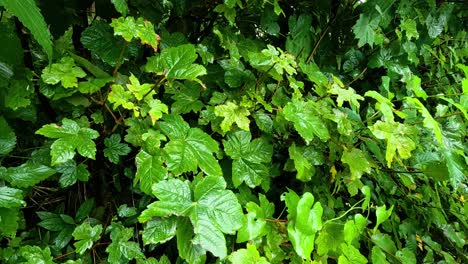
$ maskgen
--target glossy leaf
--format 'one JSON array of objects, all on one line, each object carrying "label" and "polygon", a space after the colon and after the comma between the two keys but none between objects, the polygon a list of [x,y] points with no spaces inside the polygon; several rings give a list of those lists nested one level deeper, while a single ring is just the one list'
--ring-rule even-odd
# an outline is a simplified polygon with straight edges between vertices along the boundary
[{"label": "glossy leaf", "polygon": [[245,249],[239,249],[231,254],[228,259],[234,264],[252,263],[253,264],[265,264],[270,263],[263,257],[261,257],[255,246],[250,244],[247,244],[247,248]]},{"label": "glossy leaf", "polygon": [[12,188],[6,186],[2,186],[1,188],[0,186],[0,207],[7,208],[15,208],[24,206],[26,203],[23,199],[23,195],[22,191],[18,189]]},{"label": "glossy leaf", "polygon": [[72,235],[77,242],[74,243],[76,253],[82,255],[84,252],[92,247],[93,243],[100,239],[100,237],[102,230],[102,225],[97,225],[92,227],[89,223],[84,223],[75,228]]},{"label": "glossy leaf", "polygon": [[82,78],[86,76],[86,74],[80,67],[76,66],[74,60],[70,57],[64,57],[57,63],[51,64],[45,68],[42,72],[41,78],[45,83],[54,85],[60,83],[65,88],[69,88],[78,87],[78,78]]},{"label": "glossy leaf", "polygon": [[166,178],[167,172],[166,168],[162,166],[164,161],[161,150],[154,155],[150,154],[142,150],[137,154],[136,159],[137,171],[135,176],[134,183],[135,184],[139,183],[140,188],[144,193],[148,194],[152,194],[152,188],[153,184],[157,183]]},{"label": "glossy leaf", "polygon": [[246,109],[231,102],[227,102],[226,104],[216,106],[214,112],[216,116],[219,116],[224,118],[221,124],[221,130],[225,133],[231,130],[231,126],[235,123],[239,128],[244,130],[249,131],[249,127],[250,121],[248,117],[250,114],[249,110]]},{"label": "glossy leaf", "polygon": [[112,163],[117,164],[119,163],[121,155],[122,156],[124,156],[128,154],[131,150],[126,143],[121,143],[121,138],[119,134],[114,134],[104,140],[104,143],[106,147],[104,150],[104,156],[108,158]]},{"label": "glossy leaf", "polygon": [[0,179],[3,179],[10,183],[12,186],[22,188],[31,187],[55,174],[56,172],[55,170],[47,166],[30,162],[27,162],[17,167],[9,167],[4,173],[0,173]]},{"label": "glossy leaf", "polygon": [[1,117],[0,115],[0,156],[2,156],[6,155],[11,152],[14,148],[16,144],[16,136],[14,130],[9,126],[7,122],[2,115]]}]

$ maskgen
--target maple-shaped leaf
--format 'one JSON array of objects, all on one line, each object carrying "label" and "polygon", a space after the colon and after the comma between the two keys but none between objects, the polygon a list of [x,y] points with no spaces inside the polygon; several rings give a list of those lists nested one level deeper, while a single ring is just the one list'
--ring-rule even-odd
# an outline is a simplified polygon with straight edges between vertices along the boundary
[{"label": "maple-shaped leaf", "polygon": [[237,187],[244,182],[250,187],[253,188],[261,184],[263,180],[268,180],[269,174],[269,170],[266,164],[271,161],[273,150],[273,146],[269,144],[264,139],[256,139],[252,141],[250,132],[246,131],[237,131],[228,135],[227,140],[223,140],[224,149],[227,155],[233,159],[232,170],[232,179],[235,187]]},{"label": "maple-shaped leaf", "polygon": [[118,134],[114,134],[104,140],[104,143],[106,147],[103,152],[104,152],[104,156],[108,158],[112,163],[117,164],[118,164],[120,160],[120,156],[124,156],[128,154],[131,150],[126,143],[121,143],[121,136]]},{"label": "maple-shaped leaf", "polygon": [[399,155],[402,159],[406,159],[411,157],[411,151],[416,148],[416,142],[412,138],[412,136],[417,135],[418,132],[416,127],[406,125],[401,123],[393,122],[388,122],[377,121],[373,126],[369,127],[374,136],[380,139],[385,139],[387,142],[386,154],[387,166],[390,167],[397,150]]},{"label": "maple-shaped leaf", "polygon": [[151,22],[140,17],[136,21],[134,17],[122,17],[112,20],[110,26],[114,28],[114,35],[118,35],[122,36],[125,40],[129,42],[135,38],[139,38],[142,44],[148,45],[152,47],[154,51],[157,51],[159,43],[159,36],[155,33],[153,24]]},{"label": "maple-shaped leaf", "polygon": [[131,110],[135,108],[136,107],[132,101],[133,97],[131,92],[126,90],[125,89],[124,87],[118,84],[115,84],[111,86],[111,91],[108,95],[108,101],[112,103],[113,103],[113,109],[115,109],[119,106],[121,106],[126,109]]},{"label": "maple-shaped leaf", "polygon": [[68,160],[68,161],[60,164],[56,166],[57,172],[63,173],[62,174],[59,180],[60,185],[64,188],[73,185],[78,180],[85,182],[88,181],[89,177],[90,177],[90,173],[87,168],[87,164],[78,164],[78,166],[74,160]]},{"label": "maple-shaped leaf", "polygon": [[[153,99],[149,97],[147,100],[148,112],[149,115],[153,125],[163,116],[163,113],[168,114],[169,109],[167,105],[163,103],[158,99]],[[143,110],[146,108],[142,108],[142,116],[143,114]]]},{"label": "maple-shaped leaf", "polygon": [[215,116],[225,117],[221,123],[221,128],[224,134],[225,133],[231,130],[231,126],[235,123],[238,127],[244,130],[249,131],[249,127],[250,121],[248,117],[250,114],[249,110],[232,102],[228,102],[225,104],[216,106],[214,109]]},{"label": "maple-shaped leaf", "polygon": [[133,259],[143,259],[144,255],[142,252],[139,244],[133,241],[128,241],[134,236],[134,232],[133,228],[128,228],[124,227],[121,223],[113,223],[107,228],[105,233],[110,232],[110,236],[112,243],[106,247],[106,252],[109,253],[108,258],[109,263],[121,263],[124,259],[128,262]]},{"label": "maple-shaped leaf", "polygon": [[69,57],[63,57],[59,62],[46,66],[42,72],[41,78],[45,83],[54,85],[60,82],[63,87],[66,88],[78,87],[78,78],[82,78],[86,76],[86,73],[79,67],[75,65],[73,58]]},{"label": "maple-shaped leaf", "polygon": [[410,39],[415,38],[416,40],[419,38],[419,34],[417,30],[417,25],[416,21],[410,18],[406,18],[401,21],[400,26],[401,30],[406,32],[406,36],[408,40],[412,40]]},{"label": "maple-shaped leaf", "polygon": [[178,179],[171,179],[166,181],[162,181],[153,186],[153,193],[159,200],[149,205],[139,218],[140,222],[144,222],[148,220],[152,217],[180,216],[189,218],[193,227],[193,231],[195,235],[193,239],[194,243],[211,252],[217,257],[224,258],[227,254],[226,242],[224,234],[234,234],[242,225],[242,208],[233,192],[226,189],[226,183],[222,177],[216,176],[209,176],[200,180],[195,187],[191,190],[189,183]]},{"label": "maple-shaped leaf", "polygon": [[201,81],[196,77],[206,74],[206,69],[201,65],[194,63],[197,58],[196,49],[194,45],[190,44],[185,44],[175,47],[167,48],[161,51],[161,53],[149,58],[145,67],[146,71],[160,74],[164,74],[167,79],[184,79],[196,81],[202,85]]},{"label": "maple-shaped leaf", "polygon": [[287,120],[293,122],[295,128],[304,140],[308,143],[315,137],[313,136],[317,136],[323,141],[327,141],[330,137],[328,130],[322,118],[320,117],[318,112],[315,108],[315,103],[312,101],[304,101],[296,98],[292,98],[294,99],[286,105],[283,110],[284,115]]},{"label": "maple-shaped leaf", "polygon": [[36,133],[47,137],[56,139],[51,146],[52,165],[60,164],[72,159],[75,154],[75,150],[80,154],[85,157],[93,159],[95,158],[96,149],[96,145],[93,140],[99,136],[98,132],[92,129],[85,127],[81,127],[76,121],[65,118],[62,121],[62,125],[52,124],[45,125],[36,132]]},{"label": "maple-shaped leaf", "polygon": [[191,128],[183,119],[180,115],[166,115],[163,122],[159,122],[159,127],[170,140],[164,147],[164,149],[167,154],[166,165],[171,172],[177,175],[187,172],[196,172],[198,167],[208,175],[218,176],[222,174],[221,168],[212,153],[219,151],[218,143],[207,134],[198,128]]},{"label": "maple-shaped leaf", "polygon": [[140,84],[139,80],[132,74],[131,75],[129,78],[130,82],[131,83],[126,85],[129,91],[133,93],[133,94],[137,100],[142,100],[145,95],[151,90],[153,85],[151,84],[143,83],[145,84]]},{"label": "maple-shaped leaf", "polygon": [[199,99],[201,90],[201,86],[195,83],[186,82],[182,87],[182,88],[173,95],[172,98],[175,102],[171,106],[171,112],[175,114],[183,114],[188,113],[192,111],[196,113],[202,109],[204,105]]},{"label": "maple-shaped leaf", "polygon": [[92,247],[93,243],[99,240],[102,230],[102,225],[97,225],[93,227],[88,223],[84,223],[76,227],[72,234],[75,239],[78,241],[74,243],[76,253],[82,255],[84,252]]},{"label": "maple-shaped leaf", "polygon": [[346,89],[341,88],[339,84],[337,83],[333,83],[332,88],[328,91],[332,94],[338,95],[337,96],[337,106],[342,107],[344,101],[347,101],[352,107],[356,107],[358,110],[361,104],[357,101],[359,100],[363,100],[365,99],[361,95],[357,94],[353,88],[349,87]]},{"label": "maple-shaped leaf", "polygon": [[354,34],[357,39],[359,39],[358,43],[358,47],[362,47],[366,44],[368,44],[372,47],[375,41],[375,35],[374,31],[378,26],[379,20],[374,18],[374,19],[370,18],[367,14],[361,14],[358,20],[354,26],[352,28]]}]

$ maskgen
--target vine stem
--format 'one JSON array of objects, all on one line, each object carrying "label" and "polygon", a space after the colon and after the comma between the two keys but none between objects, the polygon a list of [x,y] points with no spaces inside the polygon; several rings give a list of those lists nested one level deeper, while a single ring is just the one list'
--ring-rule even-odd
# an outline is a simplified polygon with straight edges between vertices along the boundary
[{"label": "vine stem", "polygon": [[364,209],[361,207],[357,207],[357,205],[365,200],[365,198],[362,199],[353,205],[353,206],[340,216],[336,217],[332,219],[327,220],[323,225],[324,226],[331,222],[338,220],[342,218],[348,214],[350,212],[356,209]]},{"label": "vine stem", "polygon": [[157,81],[151,88],[142,98],[142,100],[156,88],[157,88],[162,81],[165,80],[166,76],[166,71],[164,71],[160,78]]}]

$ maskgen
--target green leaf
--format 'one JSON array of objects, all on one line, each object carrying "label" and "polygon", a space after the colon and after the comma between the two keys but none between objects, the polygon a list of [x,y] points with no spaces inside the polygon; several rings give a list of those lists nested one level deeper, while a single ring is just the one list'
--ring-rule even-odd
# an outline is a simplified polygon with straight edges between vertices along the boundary
[{"label": "green leaf", "polygon": [[387,142],[386,154],[387,164],[388,167],[391,167],[392,162],[397,150],[399,155],[402,159],[406,159],[411,157],[411,153],[416,147],[416,142],[411,138],[418,133],[415,127],[395,122],[389,121],[385,122],[377,121],[373,126],[369,127],[374,136],[380,139],[385,139]]},{"label": "green leaf", "polygon": [[75,217],[77,222],[80,222],[89,216],[95,205],[95,202],[94,198],[89,198],[91,199],[86,199],[80,206],[77,211]]},{"label": "green leaf", "polygon": [[237,187],[244,182],[250,187],[253,188],[261,184],[263,180],[268,179],[269,173],[265,163],[271,162],[271,159],[273,151],[273,147],[264,140],[262,139],[256,139],[251,142],[251,137],[250,132],[244,131],[238,131],[233,133],[228,134],[227,140],[223,140],[223,143],[226,154],[233,159],[232,173],[234,186]]},{"label": "green leaf", "polygon": [[377,234],[373,234],[371,237],[371,239],[373,243],[384,251],[391,254],[395,254],[397,250],[397,249],[393,241],[392,237],[387,234],[379,233]]},{"label": "green leaf", "polygon": [[363,100],[365,99],[361,95],[357,94],[353,88],[349,87],[346,89],[341,88],[339,84],[337,83],[333,83],[332,88],[328,91],[332,94],[333,94],[337,95],[337,106],[342,107],[344,101],[347,101],[352,107],[356,107],[358,110],[361,104],[357,101],[359,100]]},{"label": "green leaf", "polygon": [[113,3],[116,10],[125,17],[127,15],[128,11],[128,6],[126,0],[111,0],[112,4]]},{"label": "green leaf", "polygon": [[357,39],[359,39],[358,43],[358,47],[361,47],[368,43],[372,48],[375,41],[375,36],[374,31],[378,26],[378,20],[369,18],[368,15],[364,14],[360,14],[360,16],[358,20],[354,26],[352,28],[354,34]]},{"label": "green leaf", "polygon": [[213,152],[217,152],[219,148],[217,142],[199,128],[190,128],[188,124],[184,121],[182,117],[177,115],[166,115],[163,122],[159,122],[159,126],[163,133],[170,138],[170,142],[165,145],[164,150],[166,151],[167,155],[166,165],[171,172],[177,175],[191,171],[196,173],[197,166],[208,175],[218,176],[223,174],[217,161],[212,154]]},{"label": "green leaf", "polygon": [[417,263],[417,260],[415,255],[413,251],[410,249],[406,247],[401,250],[397,251],[396,256],[402,263]]},{"label": "green leaf", "polygon": [[7,208],[13,208],[22,207],[26,205],[26,203],[23,199],[23,194],[21,190],[5,186],[1,186],[0,189],[0,207]]},{"label": "green leaf", "polygon": [[112,163],[117,164],[118,164],[120,160],[120,156],[124,156],[128,154],[131,150],[129,146],[125,143],[121,143],[121,138],[120,134],[114,134],[109,137],[107,137],[104,141],[104,143],[106,147],[103,152],[104,152],[104,156],[108,158]]},{"label": "green leaf", "polygon": [[192,240],[194,234],[192,225],[188,218],[183,218],[178,220],[177,227],[177,233],[176,231],[177,239],[177,247],[180,257],[184,259],[189,263],[198,264],[204,264],[206,261],[206,252],[201,245],[195,244]]},{"label": "green leaf", "polygon": [[138,213],[137,209],[134,207],[130,207],[126,204],[122,204],[124,205],[119,206],[118,211],[118,216],[122,218],[131,217],[137,215]]},{"label": "green leaf", "polygon": [[109,253],[108,259],[109,263],[121,263],[123,259],[129,261],[133,259],[143,259],[144,256],[138,243],[128,240],[132,238],[134,232],[132,228],[125,228],[122,224],[118,223],[113,223],[106,229],[106,233],[110,231],[110,236],[112,243],[105,250]]},{"label": "green leaf", "polygon": [[459,184],[460,184],[466,180],[467,174],[466,176],[466,171],[468,171],[468,167],[461,157],[453,151],[446,149],[445,148],[442,152],[444,156],[446,161],[446,165],[450,176],[450,180],[452,184],[455,188],[458,188]]},{"label": "green leaf", "polygon": [[21,108],[31,105],[31,96],[34,92],[33,86],[28,82],[24,80],[13,80],[10,82],[10,86],[4,99],[5,106],[15,111]]},{"label": "green leaf", "polygon": [[159,43],[159,36],[155,33],[153,24],[149,21],[142,18],[143,17],[138,17],[136,21],[134,17],[120,17],[117,19],[113,19],[110,26],[114,28],[114,35],[120,35],[128,42],[135,38],[139,38],[142,44],[151,46],[155,52],[157,51]]},{"label": "green leaf", "polygon": [[157,183],[166,178],[167,174],[167,171],[163,164],[164,161],[162,152],[158,151],[154,156],[142,150],[136,155],[136,161],[137,171],[135,176],[134,183],[135,184],[139,183],[140,188],[145,194],[151,195],[152,189],[153,184]]},{"label": "green leaf", "polygon": [[416,40],[419,39],[419,34],[417,30],[417,26],[416,21],[410,18],[404,18],[400,24],[400,28],[404,31],[406,32],[406,36],[409,41],[410,39],[414,37]]},{"label": "green leaf", "polygon": [[225,133],[231,130],[231,126],[235,123],[238,127],[244,130],[249,131],[249,127],[250,121],[248,117],[250,114],[249,110],[243,107],[241,107],[231,102],[227,102],[226,104],[216,106],[214,110],[215,116],[225,117],[221,123],[221,128],[224,134]]},{"label": "green leaf", "polygon": [[303,148],[299,147],[296,147],[295,143],[294,143],[288,148],[289,156],[294,162],[294,165],[297,171],[296,178],[304,182],[310,181],[312,177],[315,173],[315,168],[308,160],[303,154]]},{"label": "green leaf", "polygon": [[365,153],[361,150],[356,148],[352,148],[350,151],[346,149],[343,153],[342,158],[341,156],[341,161],[349,166],[351,173],[351,180],[355,180],[360,179],[363,174],[366,173],[370,173],[371,171],[371,165],[367,158],[366,157]]},{"label": "green leaf", "polygon": [[253,202],[248,202],[245,206],[248,213],[244,218],[242,227],[237,233],[237,238],[236,242],[240,243],[255,239],[255,238],[264,236],[269,232],[268,225],[265,219],[268,218],[272,218],[274,211],[274,204],[269,202],[264,195],[259,194],[260,206]]},{"label": "green leaf", "polygon": [[149,58],[145,67],[146,71],[161,74],[165,74],[166,78],[171,79],[185,79],[197,81],[201,84],[201,81],[197,79],[197,77],[206,74],[206,70],[203,66],[194,63],[197,57],[195,46],[191,44],[186,44],[175,47],[166,48],[158,55]]},{"label": "green leaf", "polygon": [[84,82],[80,82],[78,85],[78,89],[80,93],[89,94],[95,93],[105,86],[108,83],[114,80],[111,76],[106,78],[89,78],[88,81]]},{"label": "green leaf", "polygon": [[9,12],[18,17],[25,27],[29,29],[31,33],[36,40],[41,46],[44,50],[47,55],[49,62],[52,61],[53,52],[52,43],[52,39],[50,33],[42,15],[34,0],[26,0],[22,1],[10,0],[1,0],[2,4]]},{"label": "green leaf", "polygon": [[344,226],[344,239],[347,244],[350,245],[357,239],[364,230],[367,224],[367,219],[363,216],[361,214],[357,214],[354,216],[354,220],[347,220]]},{"label": "green leaf", "polygon": [[153,85],[148,83],[140,84],[139,80],[132,74],[131,74],[130,78],[129,76],[130,84],[127,84],[127,87],[129,91],[133,93],[133,94],[137,100],[142,100],[145,95],[151,90]]},{"label": "green leaf", "polygon": [[188,82],[186,82],[179,91],[176,92],[172,98],[175,102],[171,106],[171,112],[174,114],[183,114],[188,113],[192,111],[195,113],[199,112],[203,108],[204,104],[199,100],[201,90],[201,86],[196,84],[192,84]]},{"label": "green leaf", "polygon": [[323,142],[327,141],[330,137],[328,130],[323,120],[319,117],[319,113],[315,108],[315,103],[312,101],[304,101],[293,98],[293,100],[286,105],[283,110],[284,115],[287,120],[293,122],[295,128],[304,140],[308,143],[315,137],[313,136],[318,136]]},{"label": "green leaf", "polygon": [[75,150],[84,157],[95,159],[96,146],[93,140],[99,136],[98,132],[92,129],[85,127],[81,127],[76,121],[65,118],[62,121],[62,126],[55,124],[51,124],[45,125],[35,133],[51,138],[56,138],[51,147],[52,165],[63,163],[74,158]]},{"label": "green leaf", "polygon": [[41,77],[44,82],[48,84],[52,84],[54,85],[59,83],[65,88],[69,88],[78,87],[78,78],[82,78],[86,76],[86,73],[79,67],[75,65],[73,58],[69,57],[62,57],[60,62],[49,65],[44,68],[42,72]]},{"label": "green leaf", "polygon": [[360,251],[354,247],[354,246],[343,243],[341,247],[343,253],[344,254],[339,257],[338,262],[339,264],[344,263],[355,264],[365,264],[368,262],[366,257],[360,253]]},{"label": "green leaf", "polygon": [[377,207],[376,212],[377,222],[373,230],[375,234],[380,224],[387,220],[391,215],[393,210],[393,205],[387,210],[385,205]]},{"label": "green leaf", "polygon": [[257,264],[266,264],[270,263],[263,257],[261,257],[255,246],[250,244],[247,244],[247,248],[245,249],[239,249],[232,253],[228,258],[233,264],[242,264],[246,263]]},{"label": "green leaf", "polygon": [[299,64],[300,68],[304,74],[306,74],[307,78],[311,81],[316,84],[316,89],[315,90],[319,96],[324,96],[326,91],[325,89],[329,87],[329,82],[327,76],[321,71],[317,65],[312,63],[310,64],[306,64],[302,62],[300,63]]},{"label": "green leaf", "polygon": [[69,160],[63,163],[59,164],[58,164],[56,168],[58,172],[62,173],[61,178],[60,176],[59,182],[62,188],[65,188],[70,186],[76,183],[77,179],[83,182],[87,182],[90,176],[90,172],[88,171],[87,166],[86,164],[82,164],[76,165],[76,162],[73,160]]},{"label": "green leaf", "polygon": [[24,245],[26,246],[22,246],[19,250],[20,255],[25,259],[26,259],[26,262],[22,262],[22,263],[27,264],[35,264],[39,263],[44,264],[54,264],[53,257],[51,256],[51,252],[49,247],[45,247],[44,249],[39,248],[41,247],[36,246]]},{"label": "green leaf", "polygon": [[55,231],[57,232],[62,230],[70,226],[69,224],[65,223],[61,216],[57,214],[45,211],[40,211],[36,213],[41,220],[38,224],[40,226],[50,231]]},{"label": "green leaf", "polygon": [[100,239],[100,237],[102,230],[102,225],[99,224],[93,227],[88,223],[84,223],[75,228],[75,229],[72,234],[75,240],[77,240],[78,241],[74,243],[76,253],[82,255],[84,252],[92,247],[93,243]]},{"label": "green leaf", "polygon": [[379,246],[374,246],[372,249],[371,257],[372,259],[372,263],[382,264],[386,264],[391,263],[386,260],[386,256],[384,252]]},{"label": "green leaf", "polygon": [[111,86],[111,91],[108,95],[108,101],[112,103],[113,103],[113,109],[115,109],[119,106],[121,106],[126,109],[130,110],[137,109],[133,102],[132,101],[133,97],[131,92],[124,89],[121,85],[115,84]]},{"label": "green leaf", "polygon": [[153,216],[160,216],[162,217],[172,215],[189,217],[194,229],[195,236],[193,239],[194,244],[198,244],[218,257],[223,258],[227,255],[226,241],[223,234],[234,234],[242,225],[242,209],[235,195],[231,191],[225,190],[226,184],[222,177],[214,176],[208,176],[198,182],[193,191],[193,198],[188,183],[177,179],[173,179],[166,181],[162,181],[153,187],[153,193],[159,200],[149,205],[139,218],[140,221],[144,221]]},{"label": "green leaf", "polygon": [[5,173],[0,173],[0,178],[5,180],[15,187],[24,188],[33,186],[55,174],[56,172],[55,170],[49,167],[43,165],[30,162],[27,162],[17,167],[9,167]]},{"label": "green leaf", "polygon": [[163,218],[159,217],[155,217],[146,223],[142,235],[144,245],[153,244],[164,243],[172,238],[176,235],[177,220],[175,217]]},{"label": "green leaf", "polygon": [[168,106],[157,99],[154,99],[148,98],[147,102],[149,109],[148,113],[152,122],[153,126],[163,115],[163,113],[168,114]]},{"label": "green leaf", "polygon": [[12,238],[16,237],[17,229],[19,228],[19,224],[21,220],[19,217],[19,210],[16,208],[9,209],[7,208],[1,208],[0,213],[0,237],[8,237]]},{"label": "green leaf", "polygon": [[306,191],[301,198],[294,192],[291,189],[289,192],[282,195],[281,199],[285,201],[288,209],[288,224],[287,228],[288,232],[288,236],[297,254],[304,259],[310,260],[312,250],[314,249],[315,237],[316,233],[322,228],[322,219],[323,209],[319,201],[314,204],[314,198],[312,194]]},{"label": "green leaf", "polygon": [[434,133],[437,140],[442,147],[446,146],[445,145],[443,141],[443,138],[441,129],[438,122],[435,120],[427,109],[417,98],[413,98],[407,97],[406,100],[411,103],[415,105],[422,115],[424,119],[423,124],[425,128],[431,129]]},{"label": "green leaf", "polygon": [[1,117],[0,115],[0,156],[4,156],[8,154],[15,148],[16,142],[16,136],[14,130],[9,126],[7,122],[2,115]]}]

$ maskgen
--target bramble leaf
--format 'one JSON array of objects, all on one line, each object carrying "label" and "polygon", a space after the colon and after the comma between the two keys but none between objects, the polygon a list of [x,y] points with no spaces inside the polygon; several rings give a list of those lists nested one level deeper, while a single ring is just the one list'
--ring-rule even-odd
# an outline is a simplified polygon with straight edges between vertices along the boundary
[{"label": "bramble leaf", "polygon": [[124,156],[128,154],[131,150],[129,146],[125,143],[121,143],[121,139],[120,134],[114,134],[109,137],[107,137],[104,141],[106,148],[104,148],[104,156],[108,158],[112,163],[117,164],[119,163],[121,155],[122,156]]},{"label": "bramble leaf", "polygon": [[60,82],[64,88],[69,88],[78,87],[78,78],[82,78],[86,76],[86,74],[80,67],[76,66],[74,60],[70,57],[63,57],[58,63],[54,63],[44,68],[41,77],[44,82],[48,84],[57,84]]},{"label": "bramble leaf", "polygon": [[102,225],[99,224],[93,227],[88,223],[84,223],[75,228],[75,229],[72,234],[75,240],[77,240],[78,241],[74,243],[76,253],[82,255],[84,252],[92,247],[93,243],[100,239],[100,237],[102,230]]}]

